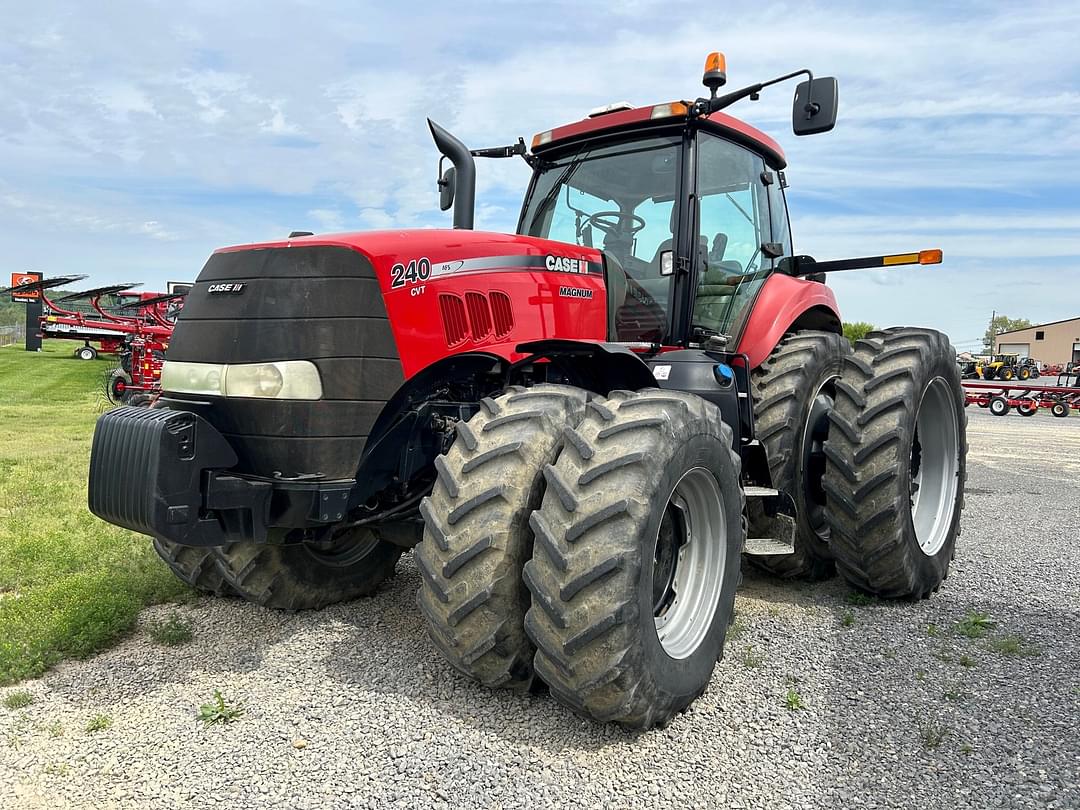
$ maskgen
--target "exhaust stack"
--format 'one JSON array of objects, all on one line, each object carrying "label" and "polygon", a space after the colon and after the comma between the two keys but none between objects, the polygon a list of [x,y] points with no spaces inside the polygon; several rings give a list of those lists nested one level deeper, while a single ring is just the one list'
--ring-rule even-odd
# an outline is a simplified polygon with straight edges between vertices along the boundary
[{"label": "exhaust stack", "polygon": [[471,152],[463,143],[442,127],[428,118],[429,127],[438,150],[453,163],[453,167],[444,173],[440,173],[439,184],[442,202],[441,206],[444,211],[453,203],[453,228],[458,229],[473,229],[475,193],[475,163]]}]

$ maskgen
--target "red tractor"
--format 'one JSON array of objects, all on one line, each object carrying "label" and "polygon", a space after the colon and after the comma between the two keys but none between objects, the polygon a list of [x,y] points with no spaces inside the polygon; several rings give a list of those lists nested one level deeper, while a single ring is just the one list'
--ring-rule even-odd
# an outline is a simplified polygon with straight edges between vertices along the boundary
[{"label": "red tractor", "polygon": [[[820,262],[792,250],[785,197],[785,157],[774,140],[721,110],[778,82],[804,75],[794,95],[793,127],[798,136],[830,130],[837,114],[837,81],[801,71],[725,94],[723,57],[714,53],[705,66],[710,97],[635,108],[613,106],[510,147],[472,151],[432,122],[436,147],[453,165],[439,175],[443,210],[452,206],[455,229],[309,235],[216,251],[186,299],[162,374],[163,395],[151,409],[120,408],[98,419],[90,469],[89,508],[107,521],[147,534],[178,576],[196,588],[287,610],[315,608],[373,593],[411,548],[421,578],[418,602],[435,645],[457,670],[488,686],[525,689],[540,680],[557,699],[584,716],[640,728],[663,724],[702,693],[724,648],[744,551],[752,563],[781,577],[823,578],[835,569],[859,590],[889,598],[926,598],[940,587],[953,557],[963,501],[966,449],[964,398],[950,340],[929,328],[893,328],[847,344],[828,272],[941,261],[940,251]],[[472,231],[476,157],[523,157],[534,170],[515,235]]]}]

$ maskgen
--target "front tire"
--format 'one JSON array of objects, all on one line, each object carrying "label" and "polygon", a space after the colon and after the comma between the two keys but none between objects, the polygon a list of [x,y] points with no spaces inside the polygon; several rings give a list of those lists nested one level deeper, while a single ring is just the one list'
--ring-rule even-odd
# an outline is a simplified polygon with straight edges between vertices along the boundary
[{"label": "front tire", "polygon": [[843,358],[851,353],[850,343],[840,334],[806,330],[787,335],[752,376],[751,391],[753,397],[756,435],[766,449],[773,486],[790,494],[796,503],[797,524],[794,553],[781,555],[748,555],[752,564],[780,577],[823,580],[835,572],[828,544],[829,530],[825,515],[825,493],[820,484],[826,466],[822,448],[829,429],[828,415],[835,399],[835,383],[841,374]]},{"label": "front tire", "polygon": [[1007,399],[999,394],[990,399],[988,407],[992,415],[997,416],[1004,416],[1008,414],[1011,408]]},{"label": "front tire", "polygon": [[98,352],[93,347],[87,346],[79,347],[75,352],[75,356],[81,360],[93,360],[97,358]]},{"label": "front tire", "polygon": [[593,400],[578,430],[567,429],[567,442],[556,463],[545,468],[548,485],[542,504],[530,521],[536,536],[533,557],[525,566],[525,580],[533,598],[524,626],[536,646],[535,670],[558,700],[585,717],[642,729],[665,724],[704,691],[723,648],[732,613],[745,534],[739,458],[732,449],[732,435],[716,407],[693,395],[672,391],[649,390],[636,393],[614,392],[608,400]]},{"label": "front tire", "polygon": [[955,552],[963,503],[967,448],[963,390],[953,361],[955,351],[944,334],[928,329],[898,328],[873,333],[856,344],[854,356],[846,360],[826,449],[828,463],[824,482],[828,498],[833,550],[841,573],[855,588],[886,598],[926,598],[941,586]]},{"label": "front tire", "polygon": [[527,689],[533,680],[533,646],[523,629],[530,598],[522,580],[522,566],[532,553],[533,537],[527,521],[543,495],[543,467],[555,458],[562,443],[563,427],[576,425],[584,415],[586,395],[582,389],[559,385],[538,385],[531,388],[516,388],[501,396],[482,400],[480,410],[467,422],[458,424],[458,437],[448,452],[435,461],[439,480],[421,506],[426,528],[415,557],[422,578],[417,600],[435,646],[457,670],[487,686]]},{"label": "front tire", "polygon": [[222,571],[216,560],[215,549],[211,547],[197,547],[181,545],[155,537],[153,543],[154,550],[176,576],[186,584],[200,592],[215,596],[237,596],[237,592],[225,581]]},{"label": "front tire", "polygon": [[323,543],[296,542],[234,543],[215,549],[215,556],[225,581],[242,597],[265,607],[288,611],[315,609],[373,594],[381,583],[392,576],[403,548],[381,540],[376,529],[360,527],[347,530]]}]

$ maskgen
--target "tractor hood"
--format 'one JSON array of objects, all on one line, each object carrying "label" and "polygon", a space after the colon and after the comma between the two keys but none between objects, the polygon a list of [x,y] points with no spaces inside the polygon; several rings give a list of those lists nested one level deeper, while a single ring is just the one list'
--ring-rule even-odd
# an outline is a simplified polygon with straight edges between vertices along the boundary
[{"label": "tractor hood", "polygon": [[[607,336],[603,261],[599,250],[526,236],[456,229],[414,229],[321,235],[220,249],[210,259],[185,305],[201,311],[200,299],[208,294],[202,282],[227,283],[251,277],[249,287],[239,294],[209,291],[229,311],[240,317],[250,310],[265,318],[268,307],[289,309],[292,317],[311,318],[375,314],[368,310],[384,308],[405,378],[451,353],[482,350],[516,360],[515,344],[548,337],[604,340]],[[333,254],[349,255],[363,281],[348,282],[349,289],[336,289],[343,279],[321,293],[315,288],[326,284],[309,277],[309,269]],[[277,283],[257,279],[267,272],[292,277]],[[232,270],[235,262],[251,268],[266,256],[265,269]],[[376,288],[383,299],[376,304]]]},{"label": "tractor hood", "polygon": [[317,367],[322,393],[316,401],[196,394],[165,388],[164,403],[197,411],[223,433],[241,457],[241,470],[266,475],[269,471],[340,478],[352,473],[369,432],[387,402],[408,378],[447,356],[470,352],[519,360],[518,344],[551,337],[603,341],[608,334],[603,262],[599,251],[531,237],[471,231],[430,229],[334,234],[223,248],[211,255],[187,297],[171,341],[167,362],[228,366],[306,361]]}]

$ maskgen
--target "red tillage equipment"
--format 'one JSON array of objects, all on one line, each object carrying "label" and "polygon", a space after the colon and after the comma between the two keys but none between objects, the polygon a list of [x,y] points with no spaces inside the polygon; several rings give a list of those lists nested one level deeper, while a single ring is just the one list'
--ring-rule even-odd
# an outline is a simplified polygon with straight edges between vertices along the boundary
[{"label": "red tillage equipment", "polygon": [[1080,387],[1072,386],[1046,386],[1016,385],[963,381],[966,405],[974,404],[980,407],[988,408],[994,416],[1004,416],[1014,407],[1022,416],[1032,416],[1041,408],[1048,408],[1053,416],[1063,418],[1068,416],[1070,409],[1080,410]]}]

